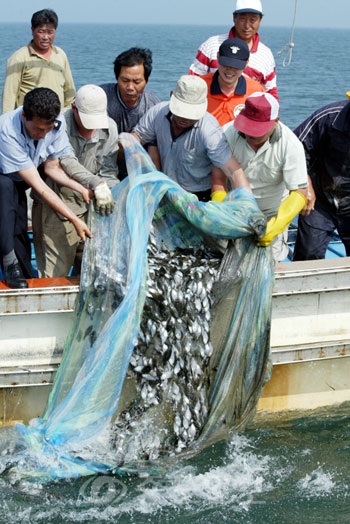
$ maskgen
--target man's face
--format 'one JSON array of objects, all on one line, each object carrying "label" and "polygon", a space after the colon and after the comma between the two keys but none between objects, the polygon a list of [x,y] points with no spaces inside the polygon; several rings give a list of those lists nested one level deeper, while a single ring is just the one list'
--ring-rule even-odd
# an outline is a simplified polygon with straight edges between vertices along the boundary
[{"label": "man's face", "polygon": [[184,118],[173,114],[172,117],[172,121],[176,129],[180,131],[182,130],[183,131],[193,126],[198,120],[193,120]]},{"label": "man's face", "polygon": [[52,24],[45,24],[38,27],[32,30],[33,42],[34,48],[39,51],[44,52],[48,50],[52,46],[55,36],[56,30]]},{"label": "man's face", "polygon": [[237,37],[241,39],[247,43],[250,43],[253,37],[258,31],[260,26],[261,20],[261,15],[254,13],[242,13],[238,14],[234,14],[233,17],[236,34]]},{"label": "man's face", "polygon": [[273,125],[268,132],[261,136],[257,137],[250,136],[246,134],[245,137],[248,144],[255,150],[259,149],[271,136],[273,133],[276,127],[279,120],[279,118],[277,118],[274,123]]},{"label": "man's face", "polygon": [[136,105],[147,83],[145,79],[144,72],[144,68],[143,64],[138,64],[133,66],[128,67],[126,66],[122,66],[117,81],[120,94],[123,101],[127,107],[132,107]]},{"label": "man's face", "polygon": [[47,133],[49,133],[55,126],[55,122],[49,123],[47,121],[35,116],[32,120],[27,120],[24,113],[22,113],[25,128],[27,132],[31,139],[35,140],[39,140],[45,137]]},{"label": "man's face", "polygon": [[227,87],[228,89],[235,88],[239,78],[242,74],[243,70],[221,65],[219,64],[218,68],[220,83],[222,87]]}]

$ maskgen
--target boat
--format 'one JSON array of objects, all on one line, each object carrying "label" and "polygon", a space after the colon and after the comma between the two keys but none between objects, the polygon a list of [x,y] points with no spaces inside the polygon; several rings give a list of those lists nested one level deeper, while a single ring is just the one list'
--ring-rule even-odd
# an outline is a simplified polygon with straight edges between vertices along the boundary
[{"label": "boat", "polygon": [[[334,258],[314,261],[296,262],[286,261],[276,267],[272,304],[271,346],[272,376],[264,387],[257,408],[257,414],[273,414],[283,413],[292,416],[295,411],[314,409],[350,401],[350,257],[343,256],[335,251]],[[9,289],[0,281],[0,326],[1,330],[0,349],[0,426],[10,425],[17,421],[27,423],[30,419],[42,416],[62,356],[66,337],[69,331],[75,303],[79,290],[78,278],[69,277],[56,279],[30,279],[28,289]],[[225,331],[228,320],[227,312],[232,308],[229,295],[220,304],[221,312],[211,334],[213,344],[219,343],[221,334]]]}]

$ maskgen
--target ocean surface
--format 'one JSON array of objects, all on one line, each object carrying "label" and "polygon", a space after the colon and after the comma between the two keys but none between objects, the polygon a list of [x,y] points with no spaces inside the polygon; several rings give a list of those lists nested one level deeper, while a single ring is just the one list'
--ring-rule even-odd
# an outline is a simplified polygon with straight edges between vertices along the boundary
[{"label": "ocean surface", "polygon": [[[87,83],[101,84],[107,82],[114,82],[113,61],[119,53],[133,46],[148,47],[153,51],[153,69],[148,86],[163,100],[167,100],[181,74],[186,74],[201,42],[210,36],[228,31],[229,26],[197,26],[149,25],[61,24],[58,29],[55,43],[63,48],[67,53],[77,89]],[[262,23],[261,38],[271,49],[275,57],[277,69],[277,76],[281,105],[281,118],[285,124],[293,128],[303,121],[311,112],[325,104],[344,98],[346,91],[350,89],[350,69],[347,64],[350,45],[350,30],[314,29],[295,29],[293,39],[294,45],[291,62],[288,67],[283,67],[283,60],[286,56],[287,50],[281,55],[277,55],[291,40],[291,31],[287,28],[264,27]],[[8,24],[0,23],[0,86],[1,92],[4,79],[7,58],[16,50],[29,42],[31,35],[29,24]]]},{"label": "ocean surface", "polygon": [[[145,523],[160,524],[171,523],[210,524],[218,522],[233,524],[329,524],[348,524],[350,520],[350,417],[348,404],[335,408],[299,414],[296,419],[276,418],[272,420],[259,418],[242,433],[232,435],[230,441],[216,444],[193,459],[159,475],[122,477],[98,476],[41,485],[22,480],[10,484],[6,474],[0,475],[0,524],[35,523],[61,524],[66,523]],[[211,35],[228,30],[228,26],[158,26],[61,24],[55,42],[67,52],[77,88],[86,83],[114,82],[113,61],[120,52],[132,46],[148,47],[153,51],[154,67],[148,86],[166,101],[180,74],[186,73],[200,43]],[[320,106],[345,97],[345,92],[350,89],[350,70],[347,64],[350,45],[350,30],[295,29],[292,63],[286,68],[277,54],[290,40],[290,29],[262,27],[262,40],[272,49],[276,59],[278,84],[281,102],[281,119],[293,128]],[[7,56],[30,40],[29,24],[0,24],[0,90],[3,83]],[[0,430],[0,451],[2,434]]]}]

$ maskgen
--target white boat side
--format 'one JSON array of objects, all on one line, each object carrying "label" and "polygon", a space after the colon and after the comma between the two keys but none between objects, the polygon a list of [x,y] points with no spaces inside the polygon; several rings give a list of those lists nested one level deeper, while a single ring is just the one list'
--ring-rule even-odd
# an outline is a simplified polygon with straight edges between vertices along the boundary
[{"label": "white boat side", "polygon": [[[264,387],[257,411],[276,412],[309,409],[350,401],[350,256],[316,261],[282,263],[276,269],[273,302],[271,334],[271,357],[273,364],[272,378]],[[0,426],[19,420],[26,422],[30,419],[41,415],[62,356],[65,340],[69,330],[75,301],[79,288],[66,278],[55,282],[46,281],[46,287],[35,287],[38,280],[32,282],[28,290],[12,290],[0,286]],[[213,344],[225,329],[232,304],[228,295],[220,304],[221,312],[212,333]]]}]

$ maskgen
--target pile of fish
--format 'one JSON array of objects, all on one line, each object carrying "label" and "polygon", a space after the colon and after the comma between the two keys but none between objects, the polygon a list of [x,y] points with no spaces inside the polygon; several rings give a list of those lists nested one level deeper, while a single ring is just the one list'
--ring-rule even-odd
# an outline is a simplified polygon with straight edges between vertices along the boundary
[{"label": "pile of fish", "polygon": [[[204,247],[193,249],[176,249],[172,251],[160,250],[151,240],[148,247],[148,288],[138,340],[130,362],[127,379],[136,384],[137,391],[135,399],[119,415],[114,426],[115,444],[120,453],[125,453],[125,445],[130,449],[131,444],[136,438],[135,449],[143,450],[144,456],[139,458],[156,458],[161,454],[173,455],[180,452],[197,438],[207,418],[208,412],[209,373],[208,364],[213,349],[210,339],[211,295],[213,285],[221,260],[220,255]],[[157,428],[161,428],[161,435],[156,435]],[[165,424],[158,424],[161,417]]]}]

